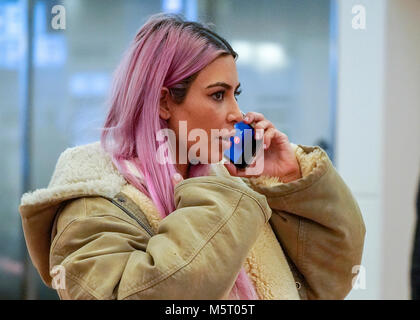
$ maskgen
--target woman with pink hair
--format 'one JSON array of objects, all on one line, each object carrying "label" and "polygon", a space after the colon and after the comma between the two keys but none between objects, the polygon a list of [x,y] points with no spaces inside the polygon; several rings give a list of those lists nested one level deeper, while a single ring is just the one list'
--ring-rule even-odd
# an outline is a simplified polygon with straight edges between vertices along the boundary
[{"label": "woman with pink hair", "polygon": [[[238,56],[227,41],[201,23],[187,21],[178,15],[158,14],[150,17],[136,35],[116,71],[109,99],[109,108],[100,142],[68,149],[60,156],[49,186],[24,195],[20,208],[26,240],[31,257],[45,284],[56,289],[61,299],[287,299],[344,298],[352,287],[352,266],[360,263],[365,231],[359,207],[322,148],[295,145],[259,112],[242,113],[236,100],[240,85],[235,63]],[[223,151],[229,147],[229,139],[235,131],[235,124],[243,121],[257,129],[257,140],[263,142],[263,170],[257,174],[238,169],[234,164],[223,162]],[[57,270],[65,272],[65,281],[60,279]],[[170,133],[166,142],[162,138],[162,131]],[[201,147],[196,151],[197,136]],[[166,145],[170,147],[164,153],[161,148]]]}]

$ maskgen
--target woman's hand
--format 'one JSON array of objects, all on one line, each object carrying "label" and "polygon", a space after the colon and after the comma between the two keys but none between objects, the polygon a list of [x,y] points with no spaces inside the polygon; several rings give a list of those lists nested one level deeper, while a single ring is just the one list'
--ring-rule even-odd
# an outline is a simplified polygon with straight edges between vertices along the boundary
[{"label": "woman's hand", "polygon": [[[302,177],[299,164],[297,160],[293,149],[286,135],[275,128],[271,122],[264,118],[263,114],[255,112],[249,112],[245,115],[244,122],[248,124],[253,124],[257,134],[257,129],[263,129],[264,131],[263,137],[255,136],[257,140],[263,138],[263,149],[258,152],[264,152],[264,165],[262,173],[260,175],[275,177],[279,177],[281,182],[289,182],[298,179]],[[227,162],[225,166],[232,176],[247,177],[252,177],[256,175],[247,175],[245,170],[238,170],[234,164]],[[251,166],[255,165],[257,158],[256,158]]]},{"label": "woman's hand", "polygon": [[177,173],[176,173],[172,176],[171,181],[172,179],[172,183],[174,187],[174,189],[176,185],[184,180],[181,174]]}]

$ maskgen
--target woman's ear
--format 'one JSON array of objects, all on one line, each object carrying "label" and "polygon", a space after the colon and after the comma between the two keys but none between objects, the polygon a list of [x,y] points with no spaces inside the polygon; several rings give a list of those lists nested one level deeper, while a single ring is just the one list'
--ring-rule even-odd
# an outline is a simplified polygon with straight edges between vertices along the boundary
[{"label": "woman's ear", "polygon": [[167,120],[169,119],[171,115],[169,106],[170,102],[169,100],[170,98],[170,93],[167,87],[162,87],[161,91],[160,104],[159,115],[163,120]]}]

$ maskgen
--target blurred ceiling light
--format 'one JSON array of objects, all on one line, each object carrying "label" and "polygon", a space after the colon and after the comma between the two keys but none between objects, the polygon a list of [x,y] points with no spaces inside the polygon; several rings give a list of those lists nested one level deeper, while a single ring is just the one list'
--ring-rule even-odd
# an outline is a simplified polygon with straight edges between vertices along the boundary
[{"label": "blurred ceiling light", "polygon": [[247,41],[235,40],[237,41],[232,41],[232,46],[233,50],[237,52],[239,56],[237,62],[239,64],[252,64],[253,49],[251,43]]},{"label": "blurred ceiling light", "polygon": [[263,43],[259,44],[256,48],[256,60],[258,68],[264,71],[273,69],[280,69],[286,67],[288,63],[286,54],[283,47],[279,44],[267,42],[268,43]]},{"label": "blurred ceiling light", "polygon": [[67,57],[67,47],[65,39],[62,34],[39,34],[34,37],[34,63],[36,67],[55,67],[60,66],[65,64]]},{"label": "blurred ceiling light", "polygon": [[180,13],[182,10],[182,0],[162,0],[162,9],[164,12],[173,13]]},{"label": "blurred ceiling light", "polygon": [[14,69],[19,67],[24,52],[24,48],[21,9],[18,2],[11,3],[5,2],[7,3],[0,2],[0,68]]},{"label": "blurred ceiling light", "polygon": [[233,49],[237,52],[239,56],[237,62],[238,64],[247,65],[251,65],[261,71],[268,71],[268,70],[285,68],[288,64],[288,59],[284,49],[281,45],[273,42],[256,43],[243,40],[235,40],[231,42]]},{"label": "blurred ceiling light", "polygon": [[69,87],[70,93],[73,97],[79,98],[94,97],[100,97],[106,94],[109,87],[110,78],[109,74],[101,72],[82,72],[71,75],[69,83]]}]

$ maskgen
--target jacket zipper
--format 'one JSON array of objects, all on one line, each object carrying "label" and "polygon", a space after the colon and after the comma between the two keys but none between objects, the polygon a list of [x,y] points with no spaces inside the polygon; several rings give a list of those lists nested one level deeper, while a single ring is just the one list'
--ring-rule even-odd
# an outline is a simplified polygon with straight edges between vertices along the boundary
[{"label": "jacket zipper", "polygon": [[146,225],[139,219],[133,214],[124,207],[117,202],[113,199],[107,199],[110,201],[121,209],[128,215],[136,221],[142,228],[146,230],[147,233],[151,236],[155,235],[154,234],[147,225]]}]

